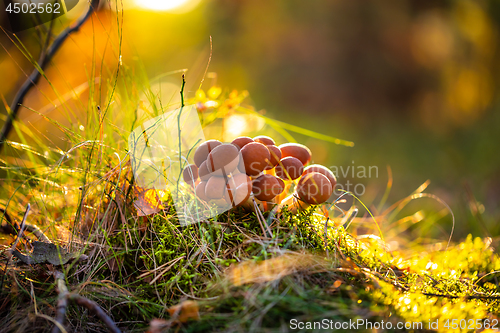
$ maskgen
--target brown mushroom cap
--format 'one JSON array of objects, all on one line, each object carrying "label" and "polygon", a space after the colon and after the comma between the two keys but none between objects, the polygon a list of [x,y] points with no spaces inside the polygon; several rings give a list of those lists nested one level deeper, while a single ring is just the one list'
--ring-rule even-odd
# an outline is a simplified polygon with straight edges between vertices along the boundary
[{"label": "brown mushroom cap", "polygon": [[196,187],[195,191],[197,198],[203,200],[203,201],[207,201],[210,199],[206,196],[205,191],[207,182],[205,181],[201,181]]},{"label": "brown mushroom cap", "polygon": [[196,150],[193,157],[194,161],[194,162],[198,167],[207,159],[208,155],[213,149],[221,144],[221,142],[217,140],[208,140],[200,145]]},{"label": "brown mushroom cap", "polygon": [[275,141],[273,139],[268,136],[260,135],[262,136],[257,136],[252,139],[256,142],[257,142],[261,143],[267,146],[268,145],[276,145]]},{"label": "brown mushroom cap", "polygon": [[280,162],[276,167],[276,175],[284,180],[293,180],[298,178],[302,175],[304,168],[302,162],[298,159],[294,157],[288,156],[289,157],[282,158]]},{"label": "brown mushroom cap", "polygon": [[317,164],[316,164],[308,166],[304,170],[303,175],[304,175],[311,172],[317,172],[322,174],[326,176],[329,180],[331,184],[333,189],[335,189],[336,183],[337,183],[336,178],[333,172],[325,166]]},{"label": "brown mushroom cap", "polygon": [[262,201],[268,201],[272,199],[278,195],[283,192],[284,188],[283,184],[274,176],[267,174],[262,174],[252,182],[252,188],[255,198]]},{"label": "brown mushroom cap", "polygon": [[279,146],[281,150],[282,154],[282,158],[290,156],[294,157],[300,160],[304,166],[311,161],[311,151],[304,145],[296,143],[287,143]]},{"label": "brown mushroom cap", "polygon": [[244,170],[240,169],[240,171],[244,172],[250,176],[255,176],[262,172],[268,165],[268,163],[270,160],[270,154],[268,148],[264,145],[255,141],[244,146],[240,151],[243,161],[240,165],[241,169],[244,165]]},{"label": "brown mushroom cap", "polygon": [[281,151],[277,146],[273,145],[267,145],[267,147],[270,153],[270,161],[269,165],[265,168],[265,170],[269,170],[273,168],[278,165],[280,160],[281,160]]},{"label": "brown mushroom cap", "polygon": [[198,178],[198,168],[196,165],[192,164],[189,164],[183,171],[183,178],[185,182],[193,186]]},{"label": "brown mushroom cap", "polygon": [[276,178],[278,181],[280,185],[284,190],[285,188],[285,182],[280,178],[276,177]]},{"label": "brown mushroom cap", "polygon": [[235,145],[231,144],[221,144],[213,149],[209,154],[207,160],[207,167],[210,172],[217,172],[216,176],[223,176],[227,175],[233,171],[238,166],[239,160],[239,153],[238,149]]},{"label": "brown mushroom cap", "polygon": [[226,188],[226,178],[222,177],[213,176],[208,179],[205,189],[205,195],[210,199],[220,199],[224,197],[224,193]]},{"label": "brown mushroom cap", "polygon": [[252,182],[250,178],[245,174],[236,174],[231,177],[228,182],[226,186],[225,198],[227,202],[233,206],[237,206],[245,202],[249,197],[251,193],[252,189]]},{"label": "brown mushroom cap", "polygon": [[208,169],[206,161],[204,161],[199,167],[198,171],[200,179],[203,181],[207,181],[211,176],[211,174],[209,170]]},{"label": "brown mushroom cap", "polygon": [[247,144],[255,141],[252,138],[244,136],[234,139],[231,143],[234,145],[240,150]]},{"label": "brown mushroom cap", "polygon": [[326,176],[320,173],[316,172],[309,172],[302,177],[299,181],[296,189],[297,193],[302,200],[309,204],[319,204],[324,202],[328,200],[332,193],[333,189],[330,182]]}]

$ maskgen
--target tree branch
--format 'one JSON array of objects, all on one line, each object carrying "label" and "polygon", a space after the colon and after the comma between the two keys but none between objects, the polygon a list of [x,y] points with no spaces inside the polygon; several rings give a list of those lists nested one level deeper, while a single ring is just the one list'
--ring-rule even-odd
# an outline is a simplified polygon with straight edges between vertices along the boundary
[{"label": "tree branch", "polygon": [[[10,111],[7,117],[7,119],[0,133],[0,152],[1,152],[7,138],[13,127],[13,124],[16,119],[24,99],[31,88],[37,84],[41,76],[41,72],[36,68],[24,83],[16,95],[10,107]],[[81,16],[75,23],[66,29],[56,38],[47,51],[42,53],[38,62],[40,69],[43,71],[48,64],[67,38],[73,33],[79,30],[99,5],[100,0],[92,0],[86,13]]]}]

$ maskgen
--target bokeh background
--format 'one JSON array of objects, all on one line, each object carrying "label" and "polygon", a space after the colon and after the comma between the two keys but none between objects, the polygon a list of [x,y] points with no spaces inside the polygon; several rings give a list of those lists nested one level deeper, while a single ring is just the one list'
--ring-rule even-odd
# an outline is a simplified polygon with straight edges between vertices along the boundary
[{"label": "bokeh background", "polygon": [[[500,136],[499,89],[500,3],[496,1],[447,1],[403,0],[395,2],[368,1],[228,0],[188,0],[178,8],[176,1],[130,0],[123,3],[110,2],[103,5],[96,19],[90,21],[64,45],[46,72],[61,93],[79,92],[85,97],[86,79],[93,63],[104,80],[113,76],[118,53],[117,44],[122,39],[123,65],[143,70],[150,78],[179,69],[187,69],[188,94],[193,95],[199,85],[210,55],[210,36],[212,40],[212,54],[209,71],[217,74],[206,77],[204,86],[215,84],[228,89],[249,90],[251,104],[267,116],[325,134],[356,142],[354,147],[341,146],[299,135],[294,138],[312,148],[315,162],[330,166],[378,166],[378,177],[360,179],[349,175],[339,182],[363,183],[367,188],[362,198],[365,203],[376,206],[383,196],[388,180],[388,165],[392,172],[393,184],[386,206],[402,199],[427,180],[432,181],[427,190],[451,205],[456,217],[455,240],[471,233],[482,237],[500,235]],[[12,41],[13,35],[0,32],[0,95],[8,104],[32,67]],[[32,108],[46,112],[56,119],[66,117],[60,107],[50,105],[55,96],[48,84],[42,81],[30,94],[26,102]],[[39,52],[41,43],[36,28],[16,34],[35,58]],[[436,220],[436,226],[421,230],[433,237],[449,235],[451,220],[449,215]],[[406,208],[409,213],[425,208],[431,211],[442,211],[443,205],[431,199],[419,199]],[[50,134],[50,128],[34,113],[23,109],[21,119]],[[60,30],[83,11],[86,4],[82,1],[75,9],[55,23],[55,31]],[[178,94],[180,78],[171,74],[163,79],[164,94]],[[123,27],[116,27],[123,14]],[[1,113],[7,112],[2,104]],[[78,103],[69,98],[68,103]]]}]

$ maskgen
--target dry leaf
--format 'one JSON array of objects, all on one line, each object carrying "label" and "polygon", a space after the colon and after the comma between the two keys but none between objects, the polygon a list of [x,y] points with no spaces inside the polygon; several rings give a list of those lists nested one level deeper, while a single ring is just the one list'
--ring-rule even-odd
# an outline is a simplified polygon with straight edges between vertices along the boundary
[{"label": "dry leaf", "polygon": [[134,203],[135,208],[136,208],[138,216],[145,216],[157,213],[161,210],[165,208],[161,203],[161,198],[166,194],[162,191],[159,191],[155,189],[147,189],[147,190],[137,187],[135,189],[138,195],[138,199]]},{"label": "dry leaf", "polygon": [[169,321],[162,319],[153,319],[150,321],[150,325],[148,331],[145,333],[159,333],[166,332],[169,327],[170,329],[171,324]]},{"label": "dry leaf", "polygon": [[170,315],[177,319],[181,322],[186,322],[190,319],[200,320],[198,303],[195,301],[188,300],[167,309]]},{"label": "dry leaf", "polygon": [[66,250],[54,244],[37,241],[33,241],[33,252],[26,255],[22,254],[17,250],[13,250],[12,254],[26,264],[30,265],[35,264],[48,263],[59,266],[65,264],[71,260],[79,258],[80,261],[85,260],[88,258],[85,254],[67,252]]}]

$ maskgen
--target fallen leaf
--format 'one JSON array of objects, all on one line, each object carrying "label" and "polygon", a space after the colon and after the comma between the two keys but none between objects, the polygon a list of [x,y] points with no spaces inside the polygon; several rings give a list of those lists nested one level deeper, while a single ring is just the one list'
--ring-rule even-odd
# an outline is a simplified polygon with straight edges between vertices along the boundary
[{"label": "fallen leaf", "polygon": [[72,260],[77,258],[81,261],[85,260],[89,257],[84,254],[68,252],[61,247],[51,243],[36,241],[32,242],[33,247],[33,251],[27,255],[21,253],[15,249],[12,252],[13,255],[24,263],[29,265],[47,263],[52,264],[58,266],[63,265]]},{"label": "fallen leaf", "polygon": [[155,319],[157,318],[150,320],[150,325],[148,331],[145,333],[161,333],[166,331],[171,325],[172,324],[168,321],[163,319]]},{"label": "fallen leaf", "polygon": [[190,319],[200,320],[198,302],[189,300],[180,303],[180,304],[171,307],[167,309],[170,315],[176,317],[181,322],[186,322]]},{"label": "fallen leaf", "polygon": [[164,191],[158,191],[155,189],[147,189],[147,190],[137,187],[136,188],[138,199],[133,203],[137,211],[137,216],[145,216],[157,213],[161,210],[165,208],[161,203],[161,199],[164,195]]}]

